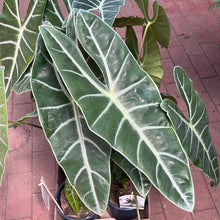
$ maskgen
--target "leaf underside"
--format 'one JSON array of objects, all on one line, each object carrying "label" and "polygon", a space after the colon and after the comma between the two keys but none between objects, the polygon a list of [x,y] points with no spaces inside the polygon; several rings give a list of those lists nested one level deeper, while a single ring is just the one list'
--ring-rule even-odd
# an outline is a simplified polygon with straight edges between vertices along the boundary
[{"label": "leaf underside", "polygon": [[179,137],[183,146],[194,165],[200,169],[215,182],[216,188],[219,183],[219,168],[217,156],[215,149],[211,140],[211,136],[209,130],[209,126],[208,115],[204,104],[195,90],[192,82],[188,77],[184,70],[180,67],[176,67],[174,71],[174,76],[178,90],[186,105],[187,106],[189,119],[185,117],[175,103],[170,100],[164,100],[162,104],[162,108],[167,112],[168,116],[172,122]]},{"label": "leaf underside", "polygon": [[83,112],[90,129],[106,140],[115,150],[120,152],[125,158],[146,175],[156,188],[171,201],[181,208],[192,212],[194,204],[194,194],[192,180],[190,171],[188,161],[172,128],[166,116],[160,107],[161,99],[160,94],[156,86],[148,74],[141,69],[121,39],[112,28],[107,25],[99,18],[93,14],[82,10],[77,14],[76,29],[80,42],[84,48],[96,62],[103,73],[105,80],[105,85],[100,82],[91,71],[82,56],[76,45],[65,35],[49,26],[45,25],[40,27],[41,33],[47,48],[53,60],[66,87]]},{"label": "leaf underside", "polygon": [[43,42],[39,43],[37,57],[36,57],[33,68],[32,81],[32,88],[34,97],[36,102],[40,121],[46,137],[51,146],[57,161],[64,171],[67,178],[76,191],[80,198],[87,207],[94,212],[100,215],[104,212],[107,206],[110,187],[110,148],[106,143],[95,135],[88,129],[84,119],[80,113],[79,110],[73,100],[69,100],[61,88],[57,80],[55,70],[50,58],[45,49]]}]

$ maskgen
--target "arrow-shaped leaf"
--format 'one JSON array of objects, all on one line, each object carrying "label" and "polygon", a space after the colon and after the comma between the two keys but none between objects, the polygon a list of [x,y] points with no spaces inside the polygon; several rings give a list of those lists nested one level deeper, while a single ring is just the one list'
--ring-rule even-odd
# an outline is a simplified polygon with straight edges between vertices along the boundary
[{"label": "arrow-shaped leaf", "polygon": [[5,160],[7,155],[8,149],[8,127],[7,112],[6,99],[5,95],[4,78],[4,67],[0,67],[0,185],[5,168]]},{"label": "arrow-shaped leaf", "polygon": [[34,55],[35,45],[37,39],[38,33],[38,27],[41,23],[45,5],[46,0],[31,0],[24,21],[22,21],[20,17],[19,6],[19,0],[4,0],[2,12],[0,16],[0,57],[1,65],[5,65],[5,85],[6,97],[8,98],[15,84],[24,72],[30,63]]},{"label": "arrow-shaped leaf", "polygon": [[113,23],[118,13],[121,6],[124,5],[125,1],[126,0],[92,0],[94,1],[88,0],[74,0],[73,3],[73,8],[76,9],[83,9],[91,12],[94,11],[98,11],[101,19],[111,26],[112,26]]},{"label": "arrow-shaped leaf", "polygon": [[172,122],[179,137],[183,146],[194,165],[200,169],[214,181],[216,188],[219,183],[219,168],[217,156],[215,149],[212,142],[208,126],[209,122],[207,112],[204,104],[195,90],[193,86],[192,82],[188,77],[185,72],[181,67],[175,67],[174,72],[174,76],[178,90],[186,105],[188,110],[189,119],[186,118],[180,110],[175,103],[168,99],[164,100],[161,106],[167,112],[168,116]]},{"label": "arrow-shaped leaf", "polygon": [[57,161],[64,171],[69,181],[74,188],[85,205],[91,210],[100,215],[104,212],[107,206],[110,187],[110,148],[106,143],[91,132],[88,128],[76,105],[73,100],[69,100],[61,88],[58,82],[54,71],[54,67],[50,60],[50,58],[42,42],[40,42],[33,68],[32,88],[38,111],[40,121],[48,141],[50,144],[55,155]]},{"label": "arrow-shaped leaf", "polygon": [[49,26],[41,26],[40,30],[47,48],[60,73],[64,82],[70,93],[81,108],[86,118],[89,127],[107,141],[115,150],[120,152],[125,157],[135,166],[142,171],[157,188],[170,200],[183,209],[192,211],[194,203],[194,193],[191,175],[187,158],[165,114],[160,108],[161,99],[160,94],[156,86],[148,74],[141,69],[121,39],[112,28],[107,25],[99,18],[93,14],[85,11],[79,11],[77,18],[76,27],[79,40],[84,48],[96,62],[102,71],[105,78],[106,85],[103,85],[90,70],[79,50],[75,44],[64,34]]}]

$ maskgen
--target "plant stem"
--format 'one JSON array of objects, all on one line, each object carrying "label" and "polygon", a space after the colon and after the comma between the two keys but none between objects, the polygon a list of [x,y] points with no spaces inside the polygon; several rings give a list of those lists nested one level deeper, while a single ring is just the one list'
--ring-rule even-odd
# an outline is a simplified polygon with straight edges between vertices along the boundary
[{"label": "plant stem", "polygon": [[134,187],[132,183],[134,195],[136,207],[137,214],[138,220],[141,220],[140,215],[138,204],[137,195]]},{"label": "plant stem", "polygon": [[14,125],[13,127],[15,128],[19,125],[26,125],[34,127],[41,129],[42,129],[42,127],[38,125],[33,124],[21,121],[8,121],[8,123],[10,123]]},{"label": "plant stem", "polygon": [[147,33],[148,30],[151,24],[151,23],[149,20],[148,22],[144,31],[144,32],[141,44],[138,56],[137,60],[138,62],[139,63],[141,56],[144,44]]}]

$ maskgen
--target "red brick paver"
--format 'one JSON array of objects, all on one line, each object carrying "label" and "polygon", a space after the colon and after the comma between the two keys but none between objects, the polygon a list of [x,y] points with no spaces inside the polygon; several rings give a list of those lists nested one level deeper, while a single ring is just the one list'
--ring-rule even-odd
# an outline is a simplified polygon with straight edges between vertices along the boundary
[{"label": "red brick paver", "polygon": [[[206,105],[210,118],[210,129],[215,147],[219,157],[220,155],[220,62],[220,47],[216,47],[220,42],[220,7],[213,12],[207,9],[212,0],[159,0],[166,10],[171,23],[171,38],[169,49],[162,48],[162,61],[164,69],[164,77],[161,87],[161,91],[170,93],[177,99],[180,108],[186,113],[186,107],[180,97],[176,89],[172,75],[173,65],[178,65],[182,66],[193,80],[195,86]],[[7,159],[6,169],[0,189],[0,220],[18,219],[29,220],[53,220],[53,205],[49,212],[43,204],[38,184],[42,175],[44,176],[53,195],[56,189],[56,179],[55,160],[48,144],[41,130],[40,129],[21,126],[14,130],[10,130],[9,134],[10,142],[10,147]],[[199,220],[216,220],[220,219],[220,189],[216,190],[209,186],[210,180],[206,177],[196,168],[192,168],[192,172],[195,186],[196,198],[194,214],[194,219]],[[193,220],[193,215],[177,208],[161,195],[156,189],[152,189],[150,195],[150,220]],[[9,119],[16,119],[23,115],[31,111],[34,107],[30,99],[30,93],[19,95],[13,94],[8,101],[8,113]],[[126,6],[121,8],[120,16],[124,16],[137,15],[142,16],[140,11],[135,5],[134,0],[126,0]],[[23,16],[27,5],[26,1],[20,1]],[[120,30],[120,34],[124,35],[124,30]],[[36,119],[32,119],[33,122],[39,124]],[[138,40],[142,34],[139,30]],[[2,0],[0,0],[0,9],[2,6]],[[148,1],[152,4],[153,0]]]}]

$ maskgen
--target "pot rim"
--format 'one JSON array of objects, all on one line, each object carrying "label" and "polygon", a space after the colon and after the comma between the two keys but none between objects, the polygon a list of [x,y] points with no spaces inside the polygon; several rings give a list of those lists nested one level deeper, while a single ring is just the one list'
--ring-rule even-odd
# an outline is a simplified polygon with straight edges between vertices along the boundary
[{"label": "pot rim", "polygon": [[[69,220],[76,220],[74,219],[79,220],[85,220],[93,216],[95,217],[96,215],[97,214],[93,213],[90,215],[83,218],[75,218],[67,216],[61,212],[59,208],[58,208],[56,204],[56,209],[60,216],[61,215],[64,219]],[[58,203],[60,206],[60,199],[61,191],[63,190],[65,183],[65,181],[61,183],[61,184],[58,188],[55,195],[55,199]]]},{"label": "pot rim", "polygon": [[[126,210],[124,211],[129,210],[136,210],[136,208],[132,209],[130,208],[126,208],[122,207],[122,208],[113,204],[112,202],[108,201],[108,204],[112,207],[118,210]],[[148,199],[148,194],[145,199],[145,203]]]}]

